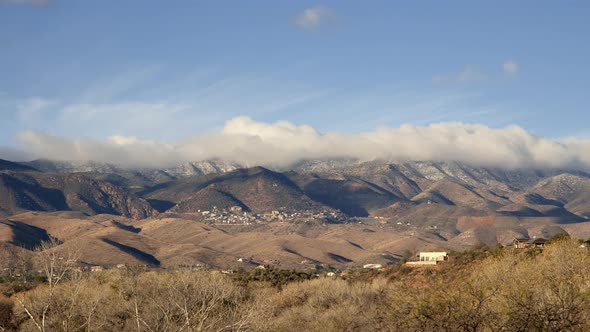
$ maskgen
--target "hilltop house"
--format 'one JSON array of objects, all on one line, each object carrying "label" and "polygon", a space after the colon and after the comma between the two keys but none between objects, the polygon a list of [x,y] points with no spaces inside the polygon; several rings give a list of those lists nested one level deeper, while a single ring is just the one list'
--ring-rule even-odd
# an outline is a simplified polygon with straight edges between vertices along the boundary
[{"label": "hilltop house", "polygon": [[437,262],[444,261],[448,260],[448,256],[447,252],[420,252],[419,255],[419,261],[433,261]]},{"label": "hilltop house", "polygon": [[440,262],[447,261],[448,259],[448,253],[446,252],[420,252],[418,256],[419,260],[415,261],[407,262],[406,265],[435,265]]},{"label": "hilltop house", "polygon": [[513,241],[513,245],[515,249],[526,249],[535,248],[544,249],[545,244],[547,240],[543,238],[515,238]]}]

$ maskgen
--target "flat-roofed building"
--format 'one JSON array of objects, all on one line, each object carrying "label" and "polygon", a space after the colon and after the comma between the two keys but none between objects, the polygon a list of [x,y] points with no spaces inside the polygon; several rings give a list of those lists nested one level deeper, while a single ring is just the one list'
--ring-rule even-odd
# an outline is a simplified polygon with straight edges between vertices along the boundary
[{"label": "flat-roofed building", "polygon": [[437,262],[444,261],[448,260],[448,256],[447,252],[420,252],[419,255],[419,261],[433,261]]}]

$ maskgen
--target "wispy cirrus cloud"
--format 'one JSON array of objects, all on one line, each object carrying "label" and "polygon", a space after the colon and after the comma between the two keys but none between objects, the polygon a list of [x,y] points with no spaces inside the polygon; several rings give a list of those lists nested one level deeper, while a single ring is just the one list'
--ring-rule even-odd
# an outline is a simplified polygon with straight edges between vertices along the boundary
[{"label": "wispy cirrus cloud", "polygon": [[[488,80],[489,76],[484,72],[476,65],[469,64],[465,65],[461,71],[455,73],[437,74],[432,77],[432,81],[435,83],[475,83],[482,82]],[[502,63],[502,71],[505,75],[512,76],[516,75],[520,69],[520,65],[513,60],[507,60]]]},{"label": "wispy cirrus cloud", "polygon": [[295,25],[302,29],[309,31],[312,31],[317,29],[328,22],[333,21],[335,17],[333,10],[327,7],[321,5],[317,5],[306,9],[301,13],[296,16],[293,21]]},{"label": "wispy cirrus cloud", "polygon": [[479,82],[483,81],[487,79],[487,75],[482,72],[477,66],[473,65],[465,65],[461,71],[456,73],[442,74],[437,74],[432,77],[432,81],[436,83],[470,83]]},{"label": "wispy cirrus cloud", "polygon": [[28,5],[41,6],[50,4],[53,0],[0,0],[0,5]]},{"label": "wispy cirrus cloud", "polygon": [[[0,110],[14,113],[13,119],[21,129],[57,133],[62,133],[66,136],[81,136],[99,138],[121,134],[164,139],[174,139],[201,131],[208,131],[221,126],[226,119],[245,113],[254,116],[273,116],[310,103],[327,95],[329,90],[282,80],[280,84],[276,84],[277,79],[251,76],[222,76],[210,74],[188,74],[186,79],[175,77],[166,77],[165,72],[158,67],[147,67],[128,71],[116,76],[97,79],[96,82],[71,93],[73,97],[60,99],[36,96],[11,100],[0,106]],[[146,90],[145,85],[150,86],[156,80],[159,87]]]}]

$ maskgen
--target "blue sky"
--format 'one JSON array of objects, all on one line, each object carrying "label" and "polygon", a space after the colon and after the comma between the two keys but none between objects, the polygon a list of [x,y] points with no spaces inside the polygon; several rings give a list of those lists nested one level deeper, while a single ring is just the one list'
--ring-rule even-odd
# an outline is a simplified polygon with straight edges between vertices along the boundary
[{"label": "blue sky", "polygon": [[398,127],[403,124],[422,126],[442,122],[466,122],[497,128],[515,124],[534,134],[551,138],[590,137],[588,100],[590,45],[590,1],[322,1],[201,1],[109,0],[93,1],[59,0],[0,0],[0,145],[12,145],[18,133],[30,130],[73,138],[84,137],[102,140],[117,134],[167,142],[221,130],[227,120],[244,115],[268,124],[282,119],[300,125],[309,125],[322,132],[361,133],[380,127]]}]

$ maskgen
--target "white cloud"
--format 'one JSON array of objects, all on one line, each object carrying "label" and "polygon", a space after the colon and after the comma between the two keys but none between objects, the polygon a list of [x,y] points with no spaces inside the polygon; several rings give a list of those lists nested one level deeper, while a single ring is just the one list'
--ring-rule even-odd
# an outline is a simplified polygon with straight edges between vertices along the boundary
[{"label": "white cloud", "polygon": [[503,63],[503,70],[505,74],[512,75],[516,74],[519,70],[520,69],[518,64],[515,62],[511,60],[508,60]]},{"label": "white cloud", "polygon": [[334,17],[333,11],[328,8],[324,6],[319,5],[309,8],[305,9],[304,11],[295,17],[294,22],[297,26],[303,29],[311,31],[318,28],[327,21],[332,20]]},{"label": "white cloud", "polygon": [[432,81],[436,83],[446,83],[444,82],[453,83],[467,83],[478,82],[483,81],[487,79],[486,75],[480,71],[478,67],[473,65],[466,65],[460,72],[452,74],[441,74],[433,76]]},{"label": "white cloud", "polygon": [[134,138],[112,137],[104,141],[82,138],[69,138],[43,133],[28,131],[19,134],[17,139],[25,146],[25,150],[36,158],[43,158],[59,160],[80,161],[91,161],[105,162],[127,166],[154,167],[172,165],[183,158],[171,146],[162,142],[142,141]]},{"label": "white cloud", "polygon": [[38,158],[81,161],[90,160],[133,166],[155,167],[172,165],[185,161],[194,161],[218,158],[251,166],[256,165],[286,167],[301,160],[312,159],[352,158],[363,160],[383,159],[395,161],[418,160],[458,161],[480,166],[511,168],[527,167],[542,168],[556,168],[567,167],[590,170],[590,140],[572,138],[561,140],[549,139],[533,135],[518,126],[511,126],[497,129],[478,124],[442,123],[425,126],[404,125],[398,128],[385,127],[359,134],[349,134],[333,132],[322,133],[307,125],[296,125],[288,122],[264,123],[245,117],[237,117],[227,122],[220,132],[197,136],[170,144],[154,141],[141,140],[134,137],[115,136],[103,141],[87,139],[72,139],[35,132],[21,133],[18,138],[26,151]]}]

